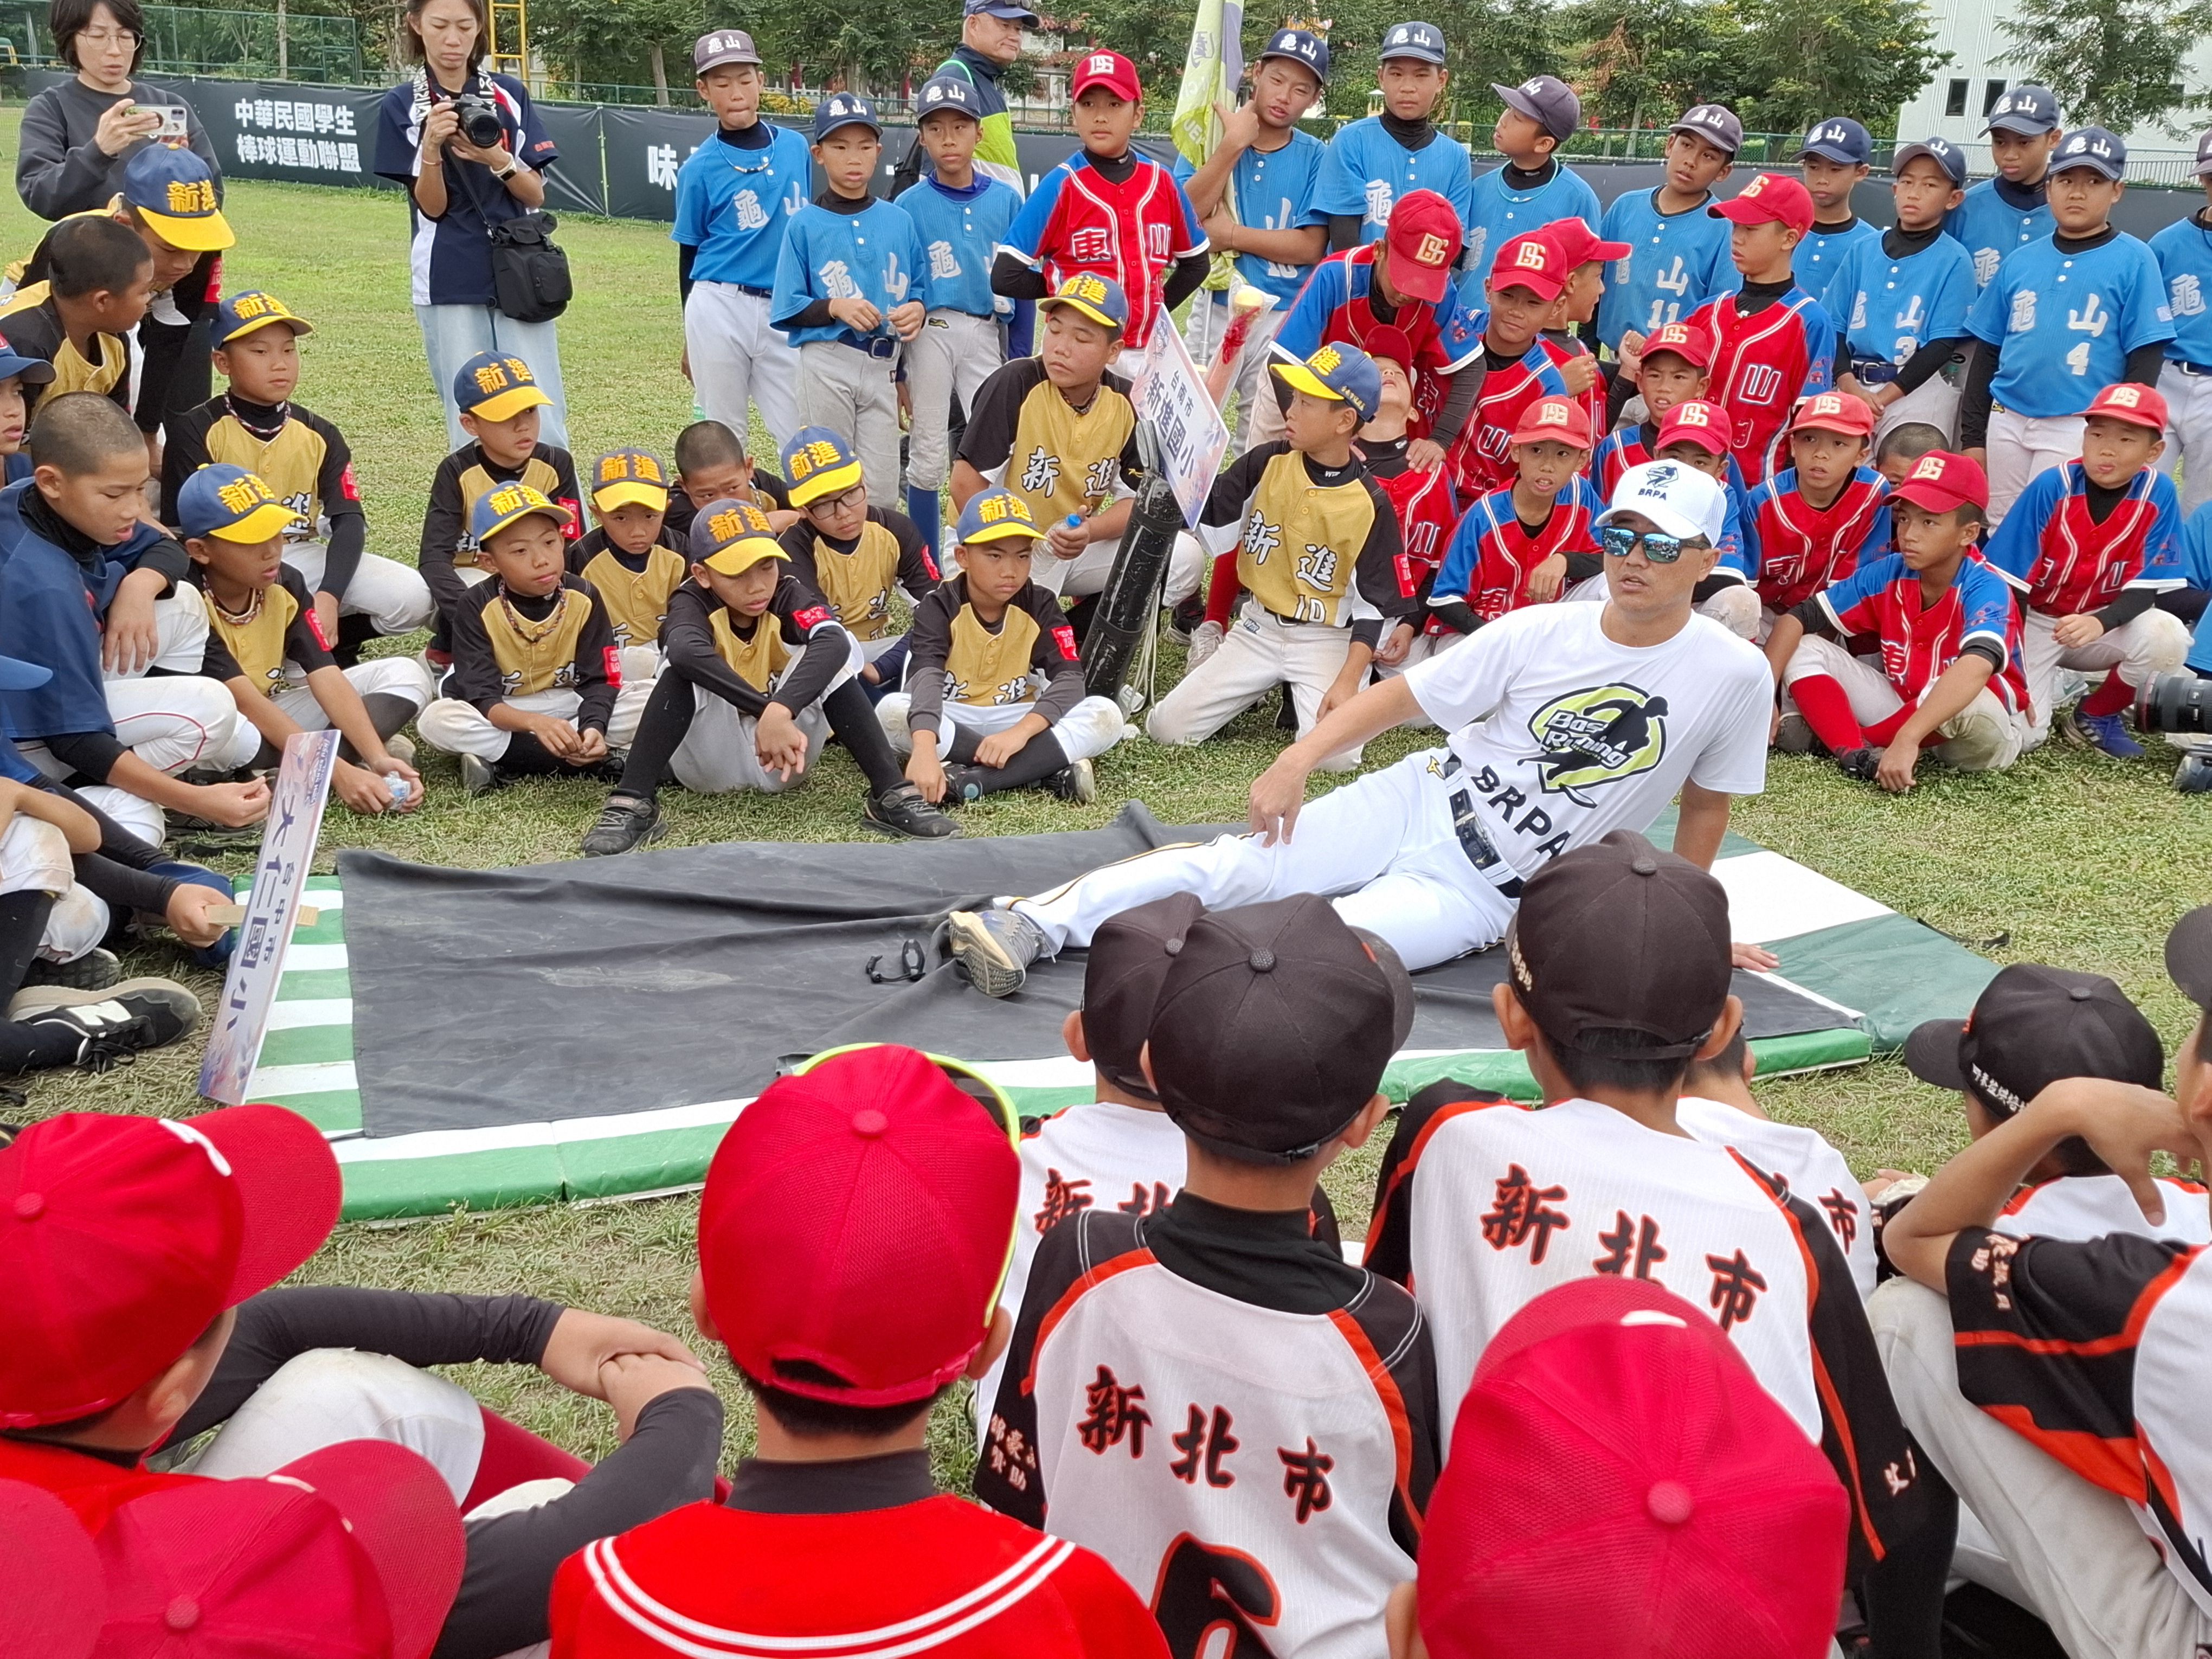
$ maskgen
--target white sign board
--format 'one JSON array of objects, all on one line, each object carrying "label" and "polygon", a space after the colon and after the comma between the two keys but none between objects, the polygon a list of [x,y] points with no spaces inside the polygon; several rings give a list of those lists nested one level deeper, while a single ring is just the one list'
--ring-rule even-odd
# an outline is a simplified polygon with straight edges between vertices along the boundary
[{"label": "white sign board", "polygon": [[1130,392],[1139,420],[1151,422],[1158,436],[1159,465],[1181,507],[1186,527],[1194,530],[1226,451],[1230,434],[1181,336],[1164,317],[1160,319],[1147,343]]},{"label": "white sign board", "polygon": [[258,1055],[318,839],[341,734],[335,730],[295,733],[287,739],[271,797],[239,942],[229,965],[220,1006],[198,1083],[201,1095],[225,1105],[241,1104]]}]

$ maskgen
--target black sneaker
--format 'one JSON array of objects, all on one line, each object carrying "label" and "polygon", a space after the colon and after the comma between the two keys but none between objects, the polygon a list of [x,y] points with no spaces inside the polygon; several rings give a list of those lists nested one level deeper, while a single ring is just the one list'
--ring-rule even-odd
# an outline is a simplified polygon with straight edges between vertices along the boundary
[{"label": "black sneaker", "polygon": [[943,768],[946,780],[945,804],[948,805],[971,803],[981,799],[983,793],[978,774],[980,769],[969,763],[947,763]]},{"label": "black sneaker", "polygon": [[1193,595],[1174,606],[1170,612],[1167,634],[1174,642],[1188,647],[1191,641],[1192,632],[1204,618],[1206,606],[1205,596],[1201,593]]},{"label": "black sneaker", "polygon": [[609,798],[591,830],[582,837],[581,850],[586,858],[624,854],[644,843],[659,838],[664,828],[657,800],[617,795]]},{"label": "black sneaker", "polygon": [[959,837],[961,831],[950,817],[924,799],[917,785],[909,782],[866,799],[860,818],[865,826],[889,834],[918,839],[942,839]]},{"label": "black sneaker", "polygon": [[116,985],[122,976],[119,958],[111,951],[97,947],[65,963],[35,958],[22,981],[24,987],[48,986],[99,992]]},{"label": "black sneaker", "polygon": [[465,795],[471,798],[482,796],[501,787],[501,781],[492,763],[475,755],[465,753],[459,757],[459,770]]},{"label": "black sneaker", "polygon": [[1086,804],[1095,801],[1098,796],[1094,767],[1091,760],[1086,758],[1076,761],[1050,775],[1044,781],[1044,786],[1049,793],[1062,800]]},{"label": "black sneaker", "polygon": [[106,1000],[53,1008],[31,1015],[24,1023],[37,1027],[64,1027],[80,1039],[73,1063],[88,1071],[101,1073],[133,1061],[138,1053],[173,1043],[198,1024],[202,1011],[199,1000],[183,987],[162,981],[142,981],[132,989]]},{"label": "black sneaker", "polygon": [[1870,746],[1863,746],[1834,756],[1835,765],[1847,776],[1863,781],[1873,781],[1876,776],[1882,753]]}]

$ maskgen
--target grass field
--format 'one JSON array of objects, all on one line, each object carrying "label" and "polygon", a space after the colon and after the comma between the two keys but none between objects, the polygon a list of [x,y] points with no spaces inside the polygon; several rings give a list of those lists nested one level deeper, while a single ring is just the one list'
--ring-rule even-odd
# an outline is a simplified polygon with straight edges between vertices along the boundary
[{"label": "grass field", "polygon": [[[2106,972],[2142,1003],[2171,1044],[2187,1032],[2191,1011],[2164,978],[2160,945],[2172,919],[2207,896],[2208,804],[2174,796],[2165,753],[2128,765],[2053,745],[2003,775],[1967,778],[1927,768],[1924,785],[1894,800],[1845,781],[1823,762],[1777,757],[1765,796],[1739,803],[1735,823],[1747,835],[1957,937],[2007,940],[1990,954]],[[299,399],[337,422],[354,446],[375,550],[411,560],[428,481],[443,449],[443,428],[407,302],[404,208],[396,194],[239,182],[227,198],[240,246],[225,262],[228,289],[267,288],[315,323]],[[529,1292],[684,1329],[694,1200],[680,1198],[621,1205],[451,1217],[409,1227],[343,1229],[301,1273],[301,1279],[424,1289]],[[691,411],[690,389],[676,369],[681,343],[671,247],[664,226],[573,219],[562,224],[580,297],[561,324],[574,446],[580,454],[629,443],[665,450]],[[427,804],[406,817],[361,820],[334,805],[324,829],[319,869],[343,846],[372,847],[422,862],[483,867],[569,858],[601,801],[599,787],[542,781],[466,801],[451,762],[426,757]],[[1030,794],[967,809],[969,834],[1009,834],[1103,823],[1127,798],[1142,799],[1167,823],[1241,817],[1245,787],[1280,743],[1265,721],[1249,715],[1221,740],[1188,750],[1132,741],[1099,761],[1101,801],[1082,809]],[[1863,1176],[1881,1165],[1930,1169],[1964,1139],[1954,1103],[1887,1062],[1762,1086],[1761,1097],[1774,1115],[1821,1127]],[[666,796],[670,846],[735,839],[858,840],[859,774],[835,749],[805,788],[781,798]],[[27,1081],[33,1117],[73,1109],[182,1114],[194,1109],[199,1044],[101,1077],[51,1073]],[[611,1416],[528,1373],[463,1376],[488,1401],[589,1455],[612,1446]],[[1372,1157],[1346,1160],[1327,1183],[1350,1232],[1361,1231],[1371,1194]],[[12,197],[0,192],[0,248],[26,252],[40,228]],[[750,1416],[728,1369],[718,1366],[733,1456],[750,1443]],[[963,1479],[968,1457],[948,1406],[933,1438],[947,1477]],[[134,972],[181,973],[176,957],[149,951],[129,964]],[[1403,732],[1372,745],[1370,760],[1390,760],[1418,744]],[[0,152],[11,149],[18,112],[0,110]]]}]

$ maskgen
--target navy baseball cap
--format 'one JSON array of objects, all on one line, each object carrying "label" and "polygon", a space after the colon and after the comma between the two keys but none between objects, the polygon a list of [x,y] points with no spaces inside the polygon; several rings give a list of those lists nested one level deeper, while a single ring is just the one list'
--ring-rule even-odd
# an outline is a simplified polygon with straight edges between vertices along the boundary
[{"label": "navy baseball cap", "polygon": [[1313,32],[1285,27],[1271,36],[1257,58],[1281,58],[1302,64],[1325,82],[1331,58],[1327,40]]},{"label": "navy baseball cap", "polygon": [[1446,63],[1444,35],[1439,27],[1428,22],[1413,21],[1395,24],[1386,31],[1378,55],[1378,62],[1398,58],[1413,58],[1442,66]]},{"label": "navy baseball cap", "polygon": [[200,467],[184,482],[178,496],[179,526],[186,538],[218,539],[250,544],[262,543],[291,527],[301,516],[276,498],[270,488],[255,474],[234,465],[217,463]]},{"label": "navy baseball cap", "polygon": [[1892,176],[1898,175],[1911,160],[1923,156],[1936,161],[1955,185],[1964,185],[1968,175],[1968,164],[1966,154],[1960,147],[1939,136],[1899,146],[1893,154],[1891,167]]},{"label": "navy baseball cap", "polygon": [[816,108],[812,128],[812,137],[817,143],[835,131],[852,125],[863,125],[880,137],[882,126],[872,102],[856,94],[841,92],[830,94]]},{"label": "navy baseball cap", "polygon": [[2124,174],[2128,154],[2124,142],[2108,130],[2097,126],[2082,127],[2067,134],[2051,157],[2049,170],[2053,174],[2077,168],[2087,168],[2112,181],[2120,181]]},{"label": "navy baseball cap", "polygon": [[220,210],[215,179],[208,164],[191,150],[157,143],[141,148],[125,165],[121,194],[147,227],[172,247],[200,253],[234,246],[236,238]]},{"label": "navy baseball cap", "polygon": [[984,112],[980,98],[972,83],[959,76],[939,76],[926,82],[916,99],[917,125],[936,113],[946,112],[963,113],[980,123]]},{"label": "navy baseball cap", "polygon": [[1990,109],[1983,134],[2001,131],[2027,135],[2043,134],[2057,128],[2061,122],[2060,106],[2056,94],[2048,88],[2031,84],[2014,88],[2003,94]]},{"label": "navy baseball cap", "polygon": [[249,290],[225,297],[218,305],[211,331],[211,343],[218,349],[267,327],[281,324],[289,326],[295,336],[313,332],[312,325],[291,311],[283,301],[263,290]]},{"label": "navy baseball cap", "polygon": [[1508,107],[1532,120],[1556,141],[1566,138],[1580,128],[1582,110],[1577,94],[1563,81],[1551,75],[1538,75],[1516,86],[1491,83],[1491,88]]},{"label": "navy baseball cap", "polygon": [[1041,21],[1037,14],[1012,0],[963,0],[963,15],[985,15],[1005,21],[1018,21],[1028,27],[1035,27]]},{"label": "navy baseball cap", "polygon": [[470,514],[469,540],[480,549],[489,538],[532,515],[546,516],[565,529],[568,521],[568,511],[531,485],[519,482],[505,483],[481,495]]},{"label": "navy baseball cap", "polygon": [[51,362],[40,358],[27,356],[16,350],[3,335],[0,335],[0,380],[20,379],[30,385],[45,385],[53,380],[55,373]]},{"label": "navy baseball cap", "polygon": [[1358,348],[1346,343],[1327,343],[1302,362],[1271,364],[1273,373],[1293,390],[1317,398],[1346,403],[1364,422],[1371,417],[1379,404],[1382,378],[1372,359]]},{"label": "navy baseball cap", "polygon": [[1719,104],[1707,103],[1692,106],[1668,128],[1669,134],[1686,133],[1706,141],[1733,157],[1742,148],[1743,131],[1741,120],[1734,112]]},{"label": "navy baseball cap", "polygon": [[1811,155],[1848,165],[1867,165],[1873,151],[1871,137],[1866,127],[1850,118],[1827,118],[1818,122],[1809,130],[1798,154],[1799,159]]},{"label": "navy baseball cap", "polygon": [[1119,283],[1094,272],[1079,271],[1065,278],[1054,293],[1036,302],[1040,312],[1066,305],[1096,322],[1117,330],[1126,328],[1130,313],[1127,300]]},{"label": "navy baseball cap", "polygon": [[956,541],[965,545],[1021,537],[1033,541],[1042,537],[1027,503],[1022,497],[1001,487],[993,487],[974,495],[958,516],[954,531]]}]

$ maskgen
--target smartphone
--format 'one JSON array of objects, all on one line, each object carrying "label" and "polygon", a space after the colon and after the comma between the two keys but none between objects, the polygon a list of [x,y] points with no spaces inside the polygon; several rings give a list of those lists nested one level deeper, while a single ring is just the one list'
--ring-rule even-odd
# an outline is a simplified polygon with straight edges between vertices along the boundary
[{"label": "smartphone", "polygon": [[131,111],[132,115],[152,114],[160,117],[160,125],[150,136],[161,141],[182,140],[187,137],[187,112],[184,106],[174,105],[146,106],[134,105]]}]

